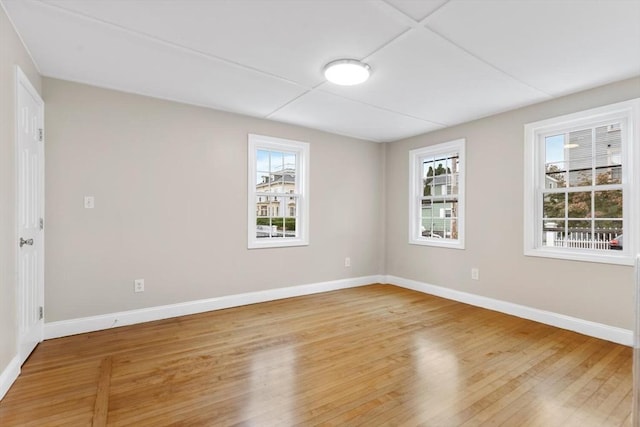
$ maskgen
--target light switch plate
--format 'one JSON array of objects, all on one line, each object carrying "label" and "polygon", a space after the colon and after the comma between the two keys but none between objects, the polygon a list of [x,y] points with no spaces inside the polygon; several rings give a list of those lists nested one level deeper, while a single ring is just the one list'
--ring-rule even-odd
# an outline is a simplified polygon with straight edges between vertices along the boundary
[{"label": "light switch plate", "polygon": [[95,200],[93,196],[85,196],[84,199],[84,208],[87,209],[93,209],[95,206]]}]

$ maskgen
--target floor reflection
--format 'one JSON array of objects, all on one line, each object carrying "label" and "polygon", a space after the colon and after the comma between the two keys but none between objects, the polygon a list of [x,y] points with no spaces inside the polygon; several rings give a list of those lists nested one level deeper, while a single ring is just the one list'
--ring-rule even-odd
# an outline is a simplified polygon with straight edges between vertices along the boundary
[{"label": "floor reflection", "polygon": [[[423,336],[417,336],[413,338],[414,350],[412,354],[412,361],[416,375],[415,380],[415,391],[418,395],[415,400],[417,413],[428,413],[433,414],[440,411],[447,411],[449,407],[446,403],[451,403],[457,401],[460,392],[459,369],[459,362],[457,356],[438,343]],[[419,396],[430,396],[425,398]]]},{"label": "floor reflection", "polygon": [[271,348],[257,352],[251,357],[250,378],[250,394],[247,407],[247,412],[251,417],[254,425],[295,425],[293,404],[295,400],[290,397],[295,394],[296,367],[297,357],[295,349],[291,346]]}]

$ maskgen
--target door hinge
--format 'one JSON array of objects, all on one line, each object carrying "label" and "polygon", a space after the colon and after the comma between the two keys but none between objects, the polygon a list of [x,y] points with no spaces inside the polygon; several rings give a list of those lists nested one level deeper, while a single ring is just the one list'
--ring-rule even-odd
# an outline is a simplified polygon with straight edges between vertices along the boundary
[{"label": "door hinge", "polygon": [[38,130],[38,141],[41,142],[43,141],[43,130],[44,129],[40,128]]},{"label": "door hinge", "polygon": [[39,309],[39,313],[38,311],[39,316],[39,320],[42,320],[44,316],[43,306],[40,306]]},{"label": "door hinge", "polygon": [[45,219],[41,218],[39,220],[39,226],[40,230],[43,230],[44,228],[44,220]]}]

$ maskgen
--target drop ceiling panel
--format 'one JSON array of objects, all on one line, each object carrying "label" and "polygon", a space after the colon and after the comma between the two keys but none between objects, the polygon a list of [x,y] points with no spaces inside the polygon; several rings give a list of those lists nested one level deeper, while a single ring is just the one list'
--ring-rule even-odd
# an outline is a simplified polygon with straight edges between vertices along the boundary
[{"label": "drop ceiling panel", "polygon": [[[379,142],[391,141],[431,131],[442,127],[436,124],[395,113],[364,105],[323,92],[316,91],[306,94],[269,117],[274,120],[296,124],[313,128],[323,129],[327,131]],[[327,123],[331,124],[330,128]]]},{"label": "drop ceiling panel", "polygon": [[327,1],[323,0],[287,1],[276,0],[264,1],[235,0],[231,1],[154,1],[152,13],[148,1],[132,1],[59,0],[47,2],[85,15],[128,28],[202,52],[210,54],[308,86],[313,86],[323,81],[322,68],[327,62],[344,57],[363,58],[383,44],[407,29],[405,25],[386,16],[383,8],[374,2],[358,1]]},{"label": "drop ceiling panel", "polygon": [[548,1],[544,0],[518,1],[485,0],[479,1],[449,2],[426,20],[428,26],[460,46],[519,79],[543,91],[556,96],[619,80],[640,74],[640,1],[631,0],[583,1]]},{"label": "drop ceiling panel", "polygon": [[[304,92],[303,88],[285,81],[221,62],[203,55],[196,55],[110,26],[84,20],[53,8],[30,2],[8,2],[8,8],[16,24],[23,29],[21,34],[45,75],[105,87],[201,105],[258,116],[263,116]],[[22,25],[28,20],[29,25]]]},{"label": "drop ceiling panel", "polygon": [[549,98],[545,94],[517,81],[465,52],[428,30],[420,30],[405,34],[367,60],[373,70],[370,80],[365,85],[347,87],[325,84],[321,89],[352,99],[376,106],[380,106],[418,118],[446,125],[451,125],[543,100]]},{"label": "drop ceiling panel", "polygon": [[[372,0],[368,1],[308,0],[238,0],[220,1],[180,0],[0,0],[43,75],[283,121],[376,141],[394,140],[504,111],[640,74],[640,0],[513,0]],[[360,87],[337,87],[323,81],[322,68],[327,62],[344,57],[364,59],[374,68],[371,79]]]},{"label": "drop ceiling panel", "polygon": [[449,1],[447,0],[385,0],[411,18],[416,21],[420,21],[439,8]]}]

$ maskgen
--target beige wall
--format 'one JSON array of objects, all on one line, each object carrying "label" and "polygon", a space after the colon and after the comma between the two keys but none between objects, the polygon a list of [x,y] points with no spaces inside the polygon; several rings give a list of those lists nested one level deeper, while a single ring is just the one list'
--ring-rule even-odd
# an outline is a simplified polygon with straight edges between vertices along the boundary
[{"label": "beige wall", "polygon": [[[523,256],[523,146],[524,124],[624,100],[640,97],[640,78],[635,78],[584,92],[386,145],[386,185],[387,195],[386,230],[387,236],[386,273],[392,275],[511,302],[622,328],[633,329],[633,269],[629,267]],[[466,173],[466,250],[460,250],[408,245],[408,150],[466,137],[467,168]],[[472,281],[470,271],[472,267],[480,268],[480,281]]]},{"label": "beige wall", "polygon": [[15,201],[15,147],[14,142],[15,120],[15,64],[20,66],[36,89],[40,90],[41,83],[40,76],[3,10],[0,6],[0,372],[1,374],[13,357],[17,355],[16,342],[17,341],[15,295],[16,254],[15,215],[16,206]]},{"label": "beige wall", "polygon": [[[383,145],[278,123],[47,78],[44,82],[47,138],[46,153],[46,317],[48,322],[205,298],[382,273],[383,263],[382,189]],[[304,247],[247,250],[247,137],[248,132],[310,142],[310,246]],[[133,293],[133,279],[145,278],[145,293]],[[95,196],[95,209],[83,209],[84,195]],[[344,268],[344,257],[351,256],[352,268]]]}]

